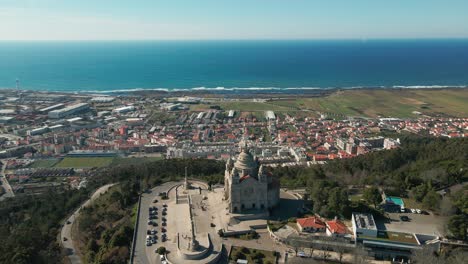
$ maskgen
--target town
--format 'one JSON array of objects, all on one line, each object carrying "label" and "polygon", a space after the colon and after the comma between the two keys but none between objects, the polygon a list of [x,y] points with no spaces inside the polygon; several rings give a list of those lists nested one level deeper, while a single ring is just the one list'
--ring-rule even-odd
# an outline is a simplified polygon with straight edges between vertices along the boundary
[{"label": "town", "polygon": [[[404,263],[409,260],[414,249],[430,248],[439,251],[442,243],[464,243],[449,241],[444,238],[440,217],[431,212],[406,205],[403,198],[388,195],[378,189],[379,205],[391,221],[385,222],[368,212],[353,212],[351,220],[324,217],[317,214],[309,214],[306,190],[283,187],[264,168],[309,167],[343,159],[400,148],[400,134],[405,133],[452,139],[468,137],[468,118],[439,115],[433,116],[417,111],[412,118],[347,116],[304,109],[278,110],[277,104],[282,100],[261,97],[250,99],[219,96],[195,96],[160,94],[152,96],[133,94],[76,94],[5,90],[0,93],[0,157],[2,165],[0,192],[0,200],[66,189],[85,189],[89,180],[97,173],[97,169],[115,166],[133,158],[151,161],[177,159],[205,159],[226,162],[224,185],[211,186],[205,182],[189,178],[186,170],[184,182],[176,181],[157,187],[142,196],[131,255],[131,263],[218,263],[229,245],[228,260],[246,264],[250,260],[265,258],[264,263],[290,263],[312,257],[324,260],[353,263],[357,245],[363,245],[369,256],[376,260]],[[248,109],[253,104],[262,104],[262,109]]]}]

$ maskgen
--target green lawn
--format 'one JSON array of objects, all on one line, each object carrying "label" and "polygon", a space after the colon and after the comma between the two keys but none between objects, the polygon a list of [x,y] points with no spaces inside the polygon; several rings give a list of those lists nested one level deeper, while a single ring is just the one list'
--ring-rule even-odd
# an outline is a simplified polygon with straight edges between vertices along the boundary
[{"label": "green lawn", "polygon": [[358,202],[362,200],[363,199],[362,194],[353,194],[355,195],[350,195],[349,198],[350,201],[354,202]]},{"label": "green lawn", "polygon": [[61,161],[53,167],[62,168],[83,168],[104,167],[109,166],[113,161],[116,158],[112,157],[66,157]]},{"label": "green lawn", "polygon": [[276,263],[276,258],[275,253],[276,252],[263,250],[240,247],[233,246],[230,253],[229,258],[230,261],[235,261],[238,259],[244,259],[248,260],[248,263],[258,263],[253,260],[258,259],[262,260],[259,263],[269,264],[269,263],[273,264]]}]

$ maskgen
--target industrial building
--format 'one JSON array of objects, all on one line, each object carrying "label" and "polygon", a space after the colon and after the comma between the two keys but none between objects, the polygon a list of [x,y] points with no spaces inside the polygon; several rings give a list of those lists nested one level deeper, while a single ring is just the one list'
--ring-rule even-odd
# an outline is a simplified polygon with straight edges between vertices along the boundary
[{"label": "industrial building", "polygon": [[40,109],[39,112],[43,113],[47,113],[54,110],[60,109],[66,106],[64,105],[66,104],[61,103],[60,104],[56,104],[51,106]]},{"label": "industrial building", "polygon": [[115,101],[115,97],[102,96],[100,97],[92,97],[94,98],[90,99],[90,102],[95,103],[109,103]]},{"label": "industrial building", "polygon": [[58,119],[77,114],[86,112],[90,110],[89,104],[85,103],[80,103],[72,105],[65,107],[66,108],[51,111],[48,113],[48,117],[52,119]]},{"label": "industrial building", "polygon": [[134,106],[123,106],[125,107],[120,107],[115,109],[112,111],[113,113],[122,114],[135,111],[136,110]]}]

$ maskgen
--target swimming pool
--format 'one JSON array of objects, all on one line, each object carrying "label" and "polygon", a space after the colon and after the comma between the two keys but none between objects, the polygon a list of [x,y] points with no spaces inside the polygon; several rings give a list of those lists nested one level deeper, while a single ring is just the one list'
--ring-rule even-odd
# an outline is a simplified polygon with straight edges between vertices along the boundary
[{"label": "swimming pool", "polygon": [[403,208],[404,208],[404,203],[402,198],[398,197],[387,196],[386,199],[386,203],[394,203],[392,204],[398,205]]}]

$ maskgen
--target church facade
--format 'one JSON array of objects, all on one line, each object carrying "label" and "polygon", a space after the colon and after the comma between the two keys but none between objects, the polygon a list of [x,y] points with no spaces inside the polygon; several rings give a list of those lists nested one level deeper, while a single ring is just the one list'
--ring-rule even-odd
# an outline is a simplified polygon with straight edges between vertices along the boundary
[{"label": "church facade", "polygon": [[224,197],[228,204],[230,213],[241,213],[250,210],[266,210],[274,207],[279,204],[280,196],[280,187],[279,182],[269,175],[248,150],[245,146],[241,151],[235,162],[231,159],[227,160],[225,174]]}]

